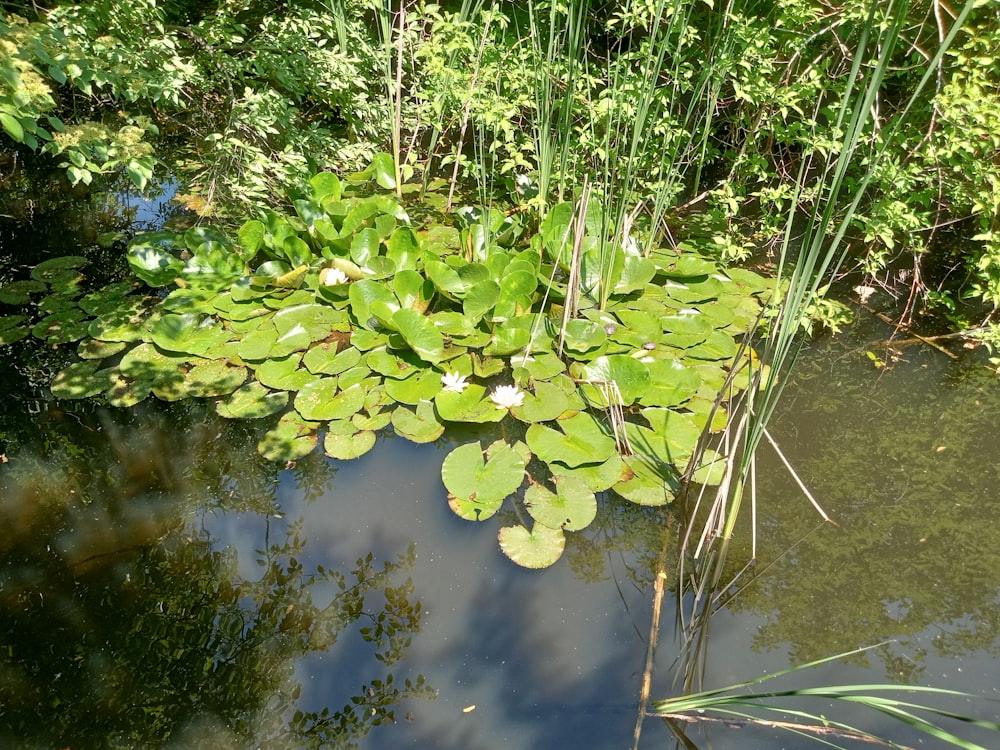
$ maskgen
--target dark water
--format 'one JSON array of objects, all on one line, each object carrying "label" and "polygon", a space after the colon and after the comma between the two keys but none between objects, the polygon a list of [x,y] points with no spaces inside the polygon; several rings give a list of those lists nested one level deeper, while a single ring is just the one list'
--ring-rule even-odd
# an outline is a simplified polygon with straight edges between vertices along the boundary
[{"label": "dark water", "polygon": [[[268,425],[221,420],[205,404],[144,404],[129,411],[50,399],[46,382],[71,353],[24,341],[0,351],[0,747],[334,747],[355,742],[363,748],[631,748],[650,623],[655,563],[662,547],[675,545],[676,522],[662,512],[608,500],[586,534],[571,535],[566,555],[553,569],[534,573],[514,566],[498,551],[496,519],[477,525],[462,521],[448,509],[438,471],[451,442],[420,446],[387,435],[362,459],[342,463],[314,454],[286,469],[261,459],[255,444]],[[758,561],[738,582],[735,595],[712,620],[705,665],[705,687],[734,683],[861,646],[885,642],[866,654],[781,679],[780,688],[875,682],[946,687],[997,700],[1000,681],[1000,571],[998,382],[975,352],[953,360],[934,350],[907,347],[889,369],[876,371],[866,351],[889,357],[871,342],[888,334],[875,322],[861,317],[852,332],[808,347],[771,432],[791,463],[837,525],[822,523],[774,455],[764,448],[758,478]],[[81,253],[110,268],[114,254],[95,240],[137,218],[155,223],[170,213],[166,203],[142,204],[114,192],[68,196],[28,215],[7,207],[0,233],[5,281],[44,254]],[[817,746],[785,731],[704,724],[688,730],[694,747],[775,749]],[[652,685],[653,698],[674,694],[680,638],[674,631],[676,603],[667,593]],[[922,748],[944,745],[853,709],[834,715]],[[645,720],[640,748],[672,747],[674,741],[661,721]],[[997,703],[954,699],[951,708],[997,720]],[[743,528],[730,558],[735,571],[749,558],[749,530]],[[57,217],[95,216],[95,205],[111,206],[99,228]],[[1000,747],[998,738],[961,729],[985,747]],[[834,716],[829,702],[796,706]]]}]

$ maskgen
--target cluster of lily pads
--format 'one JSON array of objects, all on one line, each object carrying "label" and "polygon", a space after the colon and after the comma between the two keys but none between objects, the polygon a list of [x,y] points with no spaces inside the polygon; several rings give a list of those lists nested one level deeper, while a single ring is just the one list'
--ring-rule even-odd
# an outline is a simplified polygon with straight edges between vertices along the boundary
[{"label": "cluster of lily pads", "polygon": [[[0,288],[2,295],[49,293],[38,305],[47,314],[30,329],[35,336],[59,344],[77,341],[80,360],[59,373],[50,387],[57,398],[102,397],[122,408],[152,396],[165,400],[212,398],[223,418],[274,418],[258,447],[263,456],[291,462],[321,446],[334,459],[354,459],[370,450],[385,427],[416,444],[437,440],[451,423],[495,424],[503,436],[486,446],[478,440],[455,448],[444,460],[441,474],[452,510],[466,520],[488,520],[509,497],[519,497],[533,525],[502,528],[500,546],[513,561],[532,568],[550,565],[563,553],[565,531],[584,529],[596,515],[596,494],[609,490],[643,506],[670,503],[683,476],[704,484],[717,481],[722,461],[709,451],[698,466],[688,466],[703,429],[720,429],[727,415],[713,406],[732,368],[744,370],[754,354],[736,343],[757,318],[769,281],[746,270],[721,271],[712,261],[691,251],[616,245],[601,236],[594,209],[581,219],[572,204],[554,206],[531,237],[525,237],[516,213],[469,209],[456,227],[414,227],[402,205],[389,195],[351,194],[334,174],[315,175],[310,193],[294,201],[295,217],[268,211],[244,224],[234,239],[211,227],[140,235],[129,245],[129,264],[154,294],[126,281],[90,294],[75,293],[82,258],[55,259],[37,267],[29,289]],[[21,319],[0,318],[3,343],[27,333]],[[572,315],[564,315],[568,296],[579,299]]]}]

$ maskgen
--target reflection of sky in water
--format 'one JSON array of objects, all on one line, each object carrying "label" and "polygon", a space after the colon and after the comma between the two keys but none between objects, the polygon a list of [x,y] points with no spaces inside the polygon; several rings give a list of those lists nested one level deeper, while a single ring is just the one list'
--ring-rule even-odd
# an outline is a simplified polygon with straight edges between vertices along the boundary
[{"label": "reflection of sky in water", "polygon": [[[649,594],[622,583],[630,615],[613,580],[583,584],[563,562],[544,572],[523,571],[504,558],[497,547],[495,520],[473,525],[456,517],[447,506],[438,471],[445,452],[432,446],[413,446],[399,439],[382,441],[375,451],[356,461],[342,464],[329,494],[306,506],[290,480],[279,489],[279,503],[287,522],[303,517],[308,542],[302,564],[348,567],[371,550],[379,558],[395,557],[414,541],[417,557],[411,576],[424,613],[420,632],[414,635],[409,658],[392,669],[398,683],[421,672],[438,692],[436,701],[412,701],[397,711],[398,726],[377,728],[366,741],[364,747],[528,748],[625,746],[631,736],[642,669],[649,612]],[[303,708],[322,708],[326,696],[347,694],[379,671],[367,648],[352,652],[350,633],[329,651],[299,664]],[[206,527],[224,543],[239,546],[242,572],[257,576],[251,551],[264,545],[264,520],[225,516],[205,519]],[[272,518],[270,534],[273,542],[282,534]]]},{"label": "reflection of sky in water", "polygon": [[135,208],[134,226],[138,230],[155,230],[161,227],[169,209],[177,209],[169,204],[180,187],[175,179],[171,178],[158,185],[161,194],[155,197],[144,197],[131,192],[120,193],[119,198],[125,208]]}]

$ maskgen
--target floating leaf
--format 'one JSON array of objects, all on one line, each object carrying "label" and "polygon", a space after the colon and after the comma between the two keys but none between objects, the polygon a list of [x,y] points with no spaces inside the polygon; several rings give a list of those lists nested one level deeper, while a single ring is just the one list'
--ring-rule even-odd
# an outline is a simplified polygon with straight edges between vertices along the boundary
[{"label": "floating leaf", "polygon": [[340,460],[349,460],[357,458],[370,451],[376,443],[376,432],[369,430],[363,430],[347,435],[328,433],[324,439],[324,449],[327,455]]},{"label": "floating leaf", "polygon": [[440,391],[435,398],[435,403],[439,414],[442,419],[453,422],[482,423],[501,421],[507,414],[506,410],[497,409],[495,404],[486,397],[486,388],[477,384],[470,384],[460,393],[452,391]]},{"label": "floating leaf", "polygon": [[312,373],[318,375],[336,375],[353,367],[361,361],[362,353],[354,347],[349,347],[338,353],[338,343],[321,343],[309,349],[303,357],[302,363]]},{"label": "floating leaf", "polygon": [[686,367],[677,360],[671,358],[667,359],[655,359],[646,363],[650,376],[650,385],[639,397],[639,403],[645,406],[671,407],[685,403],[696,393],[701,383],[701,376],[695,368]]},{"label": "floating leaf", "polygon": [[271,391],[256,381],[252,381],[240,387],[231,394],[227,400],[216,402],[216,411],[222,417],[234,419],[252,419],[264,417],[275,413],[286,407],[288,400],[288,393],[283,391]]},{"label": "floating leaf", "polygon": [[53,396],[62,399],[79,399],[91,397],[106,390],[111,386],[112,378],[112,371],[108,369],[98,370],[98,363],[94,361],[84,361],[70,365],[55,376],[50,388]]},{"label": "floating leaf", "polygon": [[31,277],[38,281],[50,283],[57,279],[61,279],[64,271],[73,271],[88,264],[89,260],[85,256],[71,255],[51,258],[37,264],[31,271]]},{"label": "floating leaf", "polygon": [[615,484],[611,489],[626,499],[637,504],[647,506],[660,506],[672,503],[676,496],[675,491],[678,486],[679,477],[668,468],[664,467],[661,471],[652,467],[641,459],[633,456],[625,459],[631,473],[629,477]]},{"label": "floating leaf", "polygon": [[431,443],[444,433],[444,427],[438,420],[433,405],[430,401],[422,401],[417,404],[415,411],[402,406],[396,408],[392,413],[391,422],[397,434],[415,443]]},{"label": "floating leaf", "polygon": [[191,396],[198,397],[216,397],[230,394],[242,385],[246,379],[247,372],[245,367],[234,367],[221,360],[210,360],[196,365],[187,372],[185,378],[187,389]]},{"label": "floating leaf", "polygon": [[119,368],[122,374],[134,380],[166,385],[179,383],[183,381],[183,373],[181,368],[187,364],[189,359],[186,355],[162,352],[150,343],[143,343],[129,350],[123,357],[119,364]]},{"label": "floating leaf", "polygon": [[121,408],[131,408],[149,397],[152,385],[146,381],[133,381],[123,377],[120,372],[114,374],[111,380],[111,384],[105,394],[108,401],[111,405]]},{"label": "floating leaf", "polygon": [[368,354],[365,360],[368,367],[373,371],[393,379],[404,379],[425,371],[427,366],[411,352],[406,351],[392,352],[382,349],[376,349]]},{"label": "floating leaf", "polygon": [[[645,364],[633,357],[622,355],[600,356],[583,367],[583,380],[599,382],[614,383],[618,392],[611,391],[616,396],[622,397],[619,405],[629,406],[648,389],[650,384],[650,374]],[[608,406],[607,398],[597,402],[602,406]]]},{"label": "floating leaf", "polygon": [[256,370],[256,378],[262,384],[270,388],[280,391],[297,391],[316,379],[314,375],[307,370],[299,367],[303,355],[294,354],[280,358],[270,359],[262,363]]},{"label": "floating leaf", "polygon": [[442,466],[442,479],[450,494],[459,498],[482,504],[488,504],[501,501],[519,488],[523,480],[525,464],[523,457],[510,446],[502,441],[497,441],[490,446],[485,455],[478,441],[460,446],[452,451],[445,459]]},{"label": "floating leaf", "polygon": [[203,354],[211,348],[229,340],[230,332],[226,330],[212,318],[195,314],[164,314],[152,325],[150,333],[155,344],[164,350],[199,355]]},{"label": "floating leaf", "polygon": [[34,280],[23,280],[11,282],[0,287],[0,302],[13,305],[21,305],[29,303],[32,295],[46,291],[48,288],[46,284],[40,281]]},{"label": "floating leaf", "polygon": [[570,408],[570,401],[563,389],[556,385],[545,381],[539,381],[534,384],[534,392],[526,391],[524,403],[520,407],[515,407],[510,411],[516,418],[526,422],[543,422],[555,420]]},{"label": "floating leaf", "polygon": [[567,467],[554,462],[548,465],[555,474],[580,479],[592,492],[600,492],[608,489],[617,482],[621,480],[626,468],[624,463],[619,455],[615,454],[605,461],[598,464],[587,464],[576,467]]},{"label": "floating leaf", "polygon": [[266,433],[258,443],[258,450],[266,459],[283,462],[294,461],[307,455],[315,448],[317,441],[316,429],[314,425],[309,424],[298,418],[297,414],[291,413],[281,418],[277,425]]},{"label": "floating leaf", "polygon": [[526,435],[527,444],[534,454],[547,463],[558,462],[571,467],[594,463],[600,463],[609,459],[616,451],[615,441],[608,433],[608,429],[589,413],[579,412],[570,418],[556,423],[562,431],[538,424],[529,425]]},{"label": "floating leaf", "polygon": [[444,340],[442,335],[433,324],[423,315],[412,309],[404,308],[394,311],[392,318],[395,327],[411,349],[423,360],[433,364],[440,362],[444,357]]},{"label": "floating leaf", "polygon": [[345,391],[338,391],[338,378],[322,377],[308,383],[296,394],[294,405],[297,412],[305,419],[313,421],[322,421],[346,418],[360,410],[364,403],[364,392],[359,386],[355,385]]},{"label": "floating leaf", "polygon": [[531,531],[520,525],[501,528],[499,532],[499,542],[502,550],[512,561],[521,566],[532,569],[539,569],[551,566],[561,557],[565,547],[565,536],[562,530],[551,528],[536,522]]},{"label": "floating leaf", "polygon": [[85,313],[78,309],[50,315],[38,322],[32,329],[32,333],[35,337],[43,340],[50,344],[63,344],[82,339],[88,334],[90,320],[83,320]]},{"label": "floating leaf", "polygon": [[574,531],[585,528],[596,518],[597,508],[597,501],[593,492],[581,479],[564,475],[557,475],[552,478],[558,490],[554,494],[540,484],[532,484],[525,493],[524,503],[529,513],[537,523],[553,528]]},{"label": "floating leaf", "polygon": [[596,351],[607,343],[607,334],[604,327],[595,322],[583,319],[574,319],[567,322],[565,326],[564,346],[568,351],[578,354],[584,354]]},{"label": "floating leaf", "polygon": [[433,399],[442,389],[442,384],[440,374],[430,369],[425,369],[414,377],[401,380],[387,378],[384,382],[386,393],[394,400],[400,403],[416,405],[423,401]]}]

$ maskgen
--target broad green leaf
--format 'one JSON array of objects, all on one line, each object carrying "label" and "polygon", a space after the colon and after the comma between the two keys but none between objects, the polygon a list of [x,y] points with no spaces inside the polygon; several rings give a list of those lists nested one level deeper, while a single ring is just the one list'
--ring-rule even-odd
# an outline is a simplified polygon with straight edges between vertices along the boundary
[{"label": "broad green leaf", "polygon": [[303,357],[302,363],[312,373],[318,375],[336,375],[356,366],[362,358],[362,353],[354,347],[349,347],[338,352],[338,343],[324,343],[311,347]]},{"label": "broad green leaf", "polygon": [[356,413],[364,406],[365,392],[359,385],[354,385],[345,390],[337,391],[337,378],[320,378],[305,385],[295,397],[294,406],[303,419],[314,421],[323,421],[347,418]]},{"label": "broad green leaf", "polygon": [[526,435],[527,444],[536,456],[547,463],[557,462],[573,467],[585,464],[602,463],[616,453],[616,444],[608,429],[593,416],[586,412],[580,412],[569,418],[557,422],[558,430],[539,424],[531,424],[528,428]]},{"label": "broad green leaf", "polygon": [[415,376],[401,380],[388,378],[384,382],[384,386],[387,393],[391,398],[400,403],[415,405],[419,404],[422,400],[431,400],[443,389],[439,373],[428,368]]},{"label": "broad green leaf", "polygon": [[394,311],[393,321],[399,333],[414,352],[424,360],[433,364],[440,362],[444,357],[444,340],[442,335],[433,324],[423,315],[412,309],[405,308]]},{"label": "broad green leaf", "polygon": [[581,479],[564,475],[557,475],[553,477],[558,492],[553,493],[540,484],[531,484],[525,494],[524,503],[529,513],[537,523],[551,528],[574,531],[584,529],[596,518],[597,508],[597,501],[593,492]]},{"label": "broad green leaf", "polygon": [[502,500],[517,491],[523,481],[525,464],[524,460],[513,448],[502,441],[498,441],[490,446],[485,455],[479,441],[457,447],[445,459],[442,466],[442,479],[450,494],[456,497],[480,503],[489,503]]},{"label": "broad green leaf", "polygon": [[210,360],[198,364],[191,368],[185,375],[186,387],[191,396],[198,397],[216,397],[230,394],[243,384],[247,376],[247,371],[245,367],[234,367],[221,360]]},{"label": "broad green leaf", "polygon": [[420,251],[417,236],[410,227],[402,226],[395,229],[387,242],[387,257],[393,261],[397,270],[415,270]]},{"label": "broad green leaf", "polygon": [[153,324],[150,331],[153,342],[161,348],[170,351],[201,355],[213,347],[228,341],[231,334],[211,317],[194,314],[164,314]]},{"label": "broad green leaf", "polygon": [[500,421],[507,415],[507,410],[497,409],[495,404],[486,397],[486,390],[483,386],[476,384],[470,384],[460,393],[452,391],[440,391],[435,398],[435,404],[441,419],[452,422],[483,423]]},{"label": "broad green leaf", "polygon": [[469,289],[463,300],[463,312],[465,316],[475,322],[492,310],[500,295],[500,286],[491,278],[477,283]]},{"label": "broad green leaf", "polygon": [[271,391],[256,381],[252,381],[240,387],[227,398],[216,403],[216,411],[222,417],[234,419],[252,419],[264,417],[275,413],[286,407],[288,400],[288,393],[283,391]]},{"label": "broad green leaf", "polygon": [[112,370],[108,369],[98,370],[99,365],[98,361],[85,361],[71,364],[56,375],[50,387],[53,397],[61,399],[80,399],[92,397],[108,389],[112,383]]},{"label": "broad green leaf", "polygon": [[393,410],[391,421],[396,433],[414,443],[431,443],[444,433],[444,426],[438,421],[432,402],[428,401],[420,401],[414,411],[402,405]]},{"label": "broad green leaf", "polygon": [[525,394],[525,399],[522,405],[511,410],[512,415],[522,421],[531,423],[555,420],[570,408],[570,401],[562,388],[549,382],[539,381],[533,385],[533,392],[529,389]]},{"label": "broad green leaf", "polygon": [[363,279],[350,284],[349,289],[350,310],[361,327],[374,330],[380,326],[373,318],[370,309],[371,302],[378,300],[391,305],[398,305],[397,300],[393,292],[382,284],[372,280]]},{"label": "broad green leaf", "polygon": [[267,432],[258,443],[258,451],[267,459],[286,463],[297,460],[311,453],[317,442],[316,427],[299,419],[297,414],[291,413],[283,416],[276,426]]},{"label": "broad green leaf", "polygon": [[[649,371],[644,363],[632,357],[623,355],[609,355],[600,357],[586,364],[583,368],[583,380],[612,383],[617,387],[617,394],[612,387],[609,391],[613,398],[619,394],[621,398],[620,405],[628,406],[635,402],[650,386],[650,376]],[[602,401],[598,402],[602,406],[609,405],[608,399],[602,397]],[[602,389],[597,385],[597,392]]]},{"label": "broad green leaf", "polygon": [[262,384],[270,388],[280,391],[300,391],[306,384],[317,380],[315,376],[306,369],[298,367],[302,359],[302,355],[294,353],[285,357],[269,359],[261,364],[255,371],[256,378]]},{"label": "broad green leaf", "polygon": [[561,557],[565,547],[565,536],[561,529],[553,529],[536,522],[531,531],[521,525],[504,527],[499,532],[499,540],[500,546],[505,555],[518,565],[531,569],[539,569],[551,566]]},{"label": "broad green leaf", "polygon": [[327,455],[340,460],[349,460],[357,458],[369,452],[374,446],[376,442],[376,432],[369,430],[362,430],[348,435],[329,433],[324,437],[324,449]]}]

